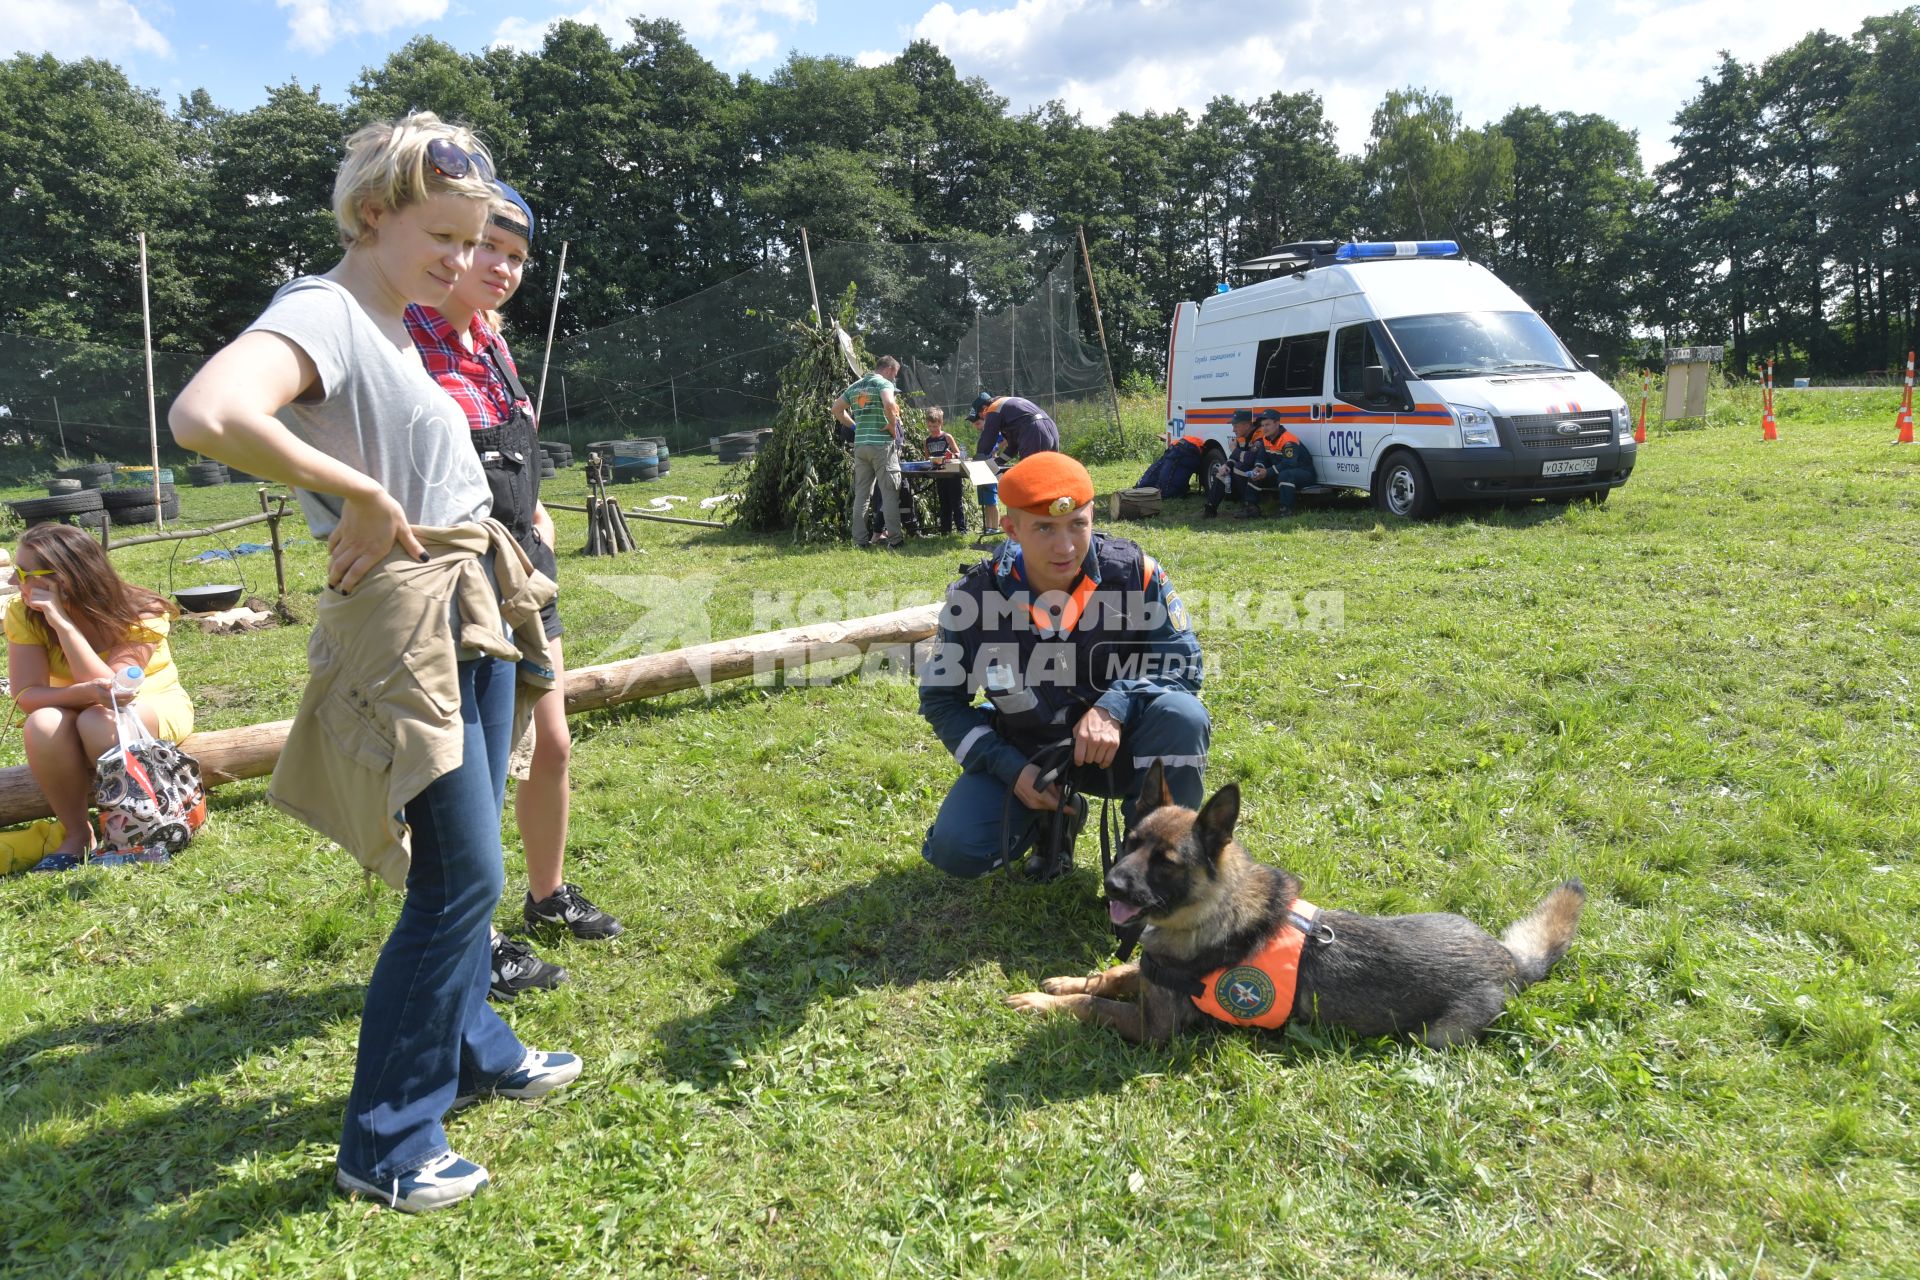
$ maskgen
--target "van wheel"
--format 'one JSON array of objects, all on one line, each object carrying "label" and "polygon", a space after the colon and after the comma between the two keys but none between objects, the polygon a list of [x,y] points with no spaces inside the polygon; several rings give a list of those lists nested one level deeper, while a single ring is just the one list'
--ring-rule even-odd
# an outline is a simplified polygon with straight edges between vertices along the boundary
[{"label": "van wheel", "polygon": [[1378,509],[1405,519],[1421,520],[1431,517],[1437,509],[1430,480],[1423,464],[1413,453],[1404,450],[1391,455],[1382,465],[1376,480],[1375,497]]},{"label": "van wheel", "polygon": [[1209,442],[1204,448],[1198,478],[1203,499],[1215,469],[1228,461],[1225,449],[1216,442]]}]

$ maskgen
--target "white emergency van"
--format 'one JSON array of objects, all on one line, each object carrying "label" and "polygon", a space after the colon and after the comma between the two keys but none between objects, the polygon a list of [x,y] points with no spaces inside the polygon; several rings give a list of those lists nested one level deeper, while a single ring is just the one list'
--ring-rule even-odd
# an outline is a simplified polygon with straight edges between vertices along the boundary
[{"label": "white emergency van", "polygon": [[1170,331],[1167,406],[1170,441],[1186,437],[1202,445],[1210,467],[1230,446],[1233,411],[1275,409],[1311,455],[1321,485],[1370,491],[1381,509],[1402,517],[1423,518],[1451,500],[1589,497],[1598,502],[1629,478],[1637,456],[1626,404],[1602,379],[1582,368],[1539,315],[1486,268],[1465,259],[1451,241],[1351,243],[1324,241],[1290,245],[1246,267],[1276,271],[1274,278],[1178,306]]}]

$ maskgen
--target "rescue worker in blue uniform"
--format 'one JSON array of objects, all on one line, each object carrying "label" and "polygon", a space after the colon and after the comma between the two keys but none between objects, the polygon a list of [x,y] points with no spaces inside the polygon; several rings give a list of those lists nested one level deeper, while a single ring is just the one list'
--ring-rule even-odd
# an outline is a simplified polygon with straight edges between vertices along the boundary
[{"label": "rescue worker in blue uniform", "polygon": [[[997,397],[983,391],[976,397],[967,421],[978,426],[979,435],[971,457],[992,462],[998,450],[1015,460],[1059,449],[1058,428],[1044,410],[1030,401],[1014,396]],[[977,491],[983,519],[983,543],[999,525],[997,486],[981,485]]]},{"label": "rescue worker in blue uniform", "polygon": [[1317,483],[1317,475],[1312,458],[1304,443],[1283,425],[1276,410],[1267,409],[1260,414],[1262,458],[1253,473],[1254,483],[1248,490],[1248,503],[1240,514],[1244,516],[1258,516],[1258,494],[1273,490],[1278,495],[1279,517],[1293,516],[1298,490]]},{"label": "rescue worker in blue uniform", "polygon": [[1234,410],[1232,425],[1234,440],[1224,462],[1217,464],[1207,479],[1203,514],[1205,518],[1216,518],[1221,502],[1230,494],[1245,504],[1247,500],[1247,473],[1261,463],[1263,452],[1256,431],[1252,410]]},{"label": "rescue worker in blue uniform", "polygon": [[[1200,700],[1201,654],[1191,623],[1162,566],[1132,542],[1093,532],[1093,485],[1083,465],[1062,453],[1044,452],[1024,459],[1002,476],[1008,541],[949,588],[933,644],[919,674],[921,712],[962,769],[925,838],[922,855],[929,863],[955,876],[974,878],[1018,857],[1033,844],[1043,815],[1059,811],[1062,795],[1035,757],[1054,760],[1077,792],[1124,799],[1123,818],[1129,826],[1147,769],[1158,761],[1176,802],[1198,808],[1211,726]],[[1029,858],[1027,873],[1043,880],[1071,869],[1071,838],[1064,858]]]}]

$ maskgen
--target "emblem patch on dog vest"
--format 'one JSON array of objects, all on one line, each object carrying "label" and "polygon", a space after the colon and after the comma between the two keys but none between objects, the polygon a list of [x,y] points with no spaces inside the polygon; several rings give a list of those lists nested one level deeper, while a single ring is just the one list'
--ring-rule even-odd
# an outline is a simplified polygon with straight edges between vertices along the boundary
[{"label": "emblem patch on dog vest", "polygon": [[1238,965],[1222,971],[1214,984],[1214,998],[1221,1008],[1235,1017],[1249,1021],[1258,1019],[1273,1009],[1277,994],[1274,982],[1264,970],[1250,965]]}]

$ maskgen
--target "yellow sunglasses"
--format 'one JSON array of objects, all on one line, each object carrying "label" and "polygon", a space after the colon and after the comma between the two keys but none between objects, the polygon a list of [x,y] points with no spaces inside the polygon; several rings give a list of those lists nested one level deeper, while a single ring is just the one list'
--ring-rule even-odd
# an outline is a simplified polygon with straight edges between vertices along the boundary
[{"label": "yellow sunglasses", "polygon": [[56,571],[47,568],[35,569],[23,569],[13,565],[12,570],[17,577],[24,578],[38,578],[54,576]]}]

